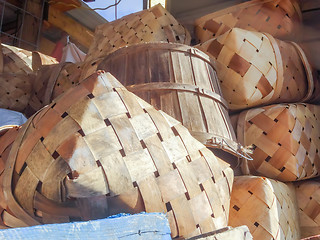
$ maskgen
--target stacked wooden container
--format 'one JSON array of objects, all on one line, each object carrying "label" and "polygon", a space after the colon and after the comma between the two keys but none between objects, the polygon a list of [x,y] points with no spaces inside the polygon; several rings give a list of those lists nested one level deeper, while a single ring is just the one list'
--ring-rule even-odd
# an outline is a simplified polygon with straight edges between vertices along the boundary
[{"label": "stacked wooden container", "polygon": [[[0,226],[4,228],[102,218],[118,213],[165,212],[169,221],[173,238],[191,238],[224,228],[246,225],[255,239],[298,239],[319,234],[320,189],[316,180],[305,180],[319,176],[320,167],[320,132],[319,79],[304,46],[282,39],[294,36],[296,27],[302,21],[299,2],[292,0],[254,0],[202,17],[195,22],[196,38],[200,44],[190,47],[191,35],[171,14],[160,5],[100,26],[96,30],[94,41],[83,63],[57,63],[54,59],[37,52],[32,53],[4,45],[0,53],[0,80],[8,91],[0,95],[0,107],[23,111],[30,119],[21,127],[13,127],[0,132]],[[253,238],[246,230],[241,239]],[[241,171],[237,166],[241,161]]]}]

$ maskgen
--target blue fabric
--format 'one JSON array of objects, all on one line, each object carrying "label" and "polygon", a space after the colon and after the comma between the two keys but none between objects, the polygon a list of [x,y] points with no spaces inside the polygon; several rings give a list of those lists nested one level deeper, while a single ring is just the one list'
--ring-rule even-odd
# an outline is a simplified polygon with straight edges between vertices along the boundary
[{"label": "blue fabric", "polygon": [[32,240],[36,239],[59,240],[105,240],[109,239],[142,240],[171,240],[169,222],[163,213],[142,213],[134,215],[122,214],[110,217],[110,218],[85,222],[78,222],[58,224],[51,224],[22,228],[17,228],[2,230],[0,230],[0,239],[11,240],[11,239],[20,240]]},{"label": "blue fabric", "polygon": [[17,125],[19,126],[23,124],[27,121],[27,119],[22,113],[6,109],[1,109],[0,107],[0,127],[7,125]]}]

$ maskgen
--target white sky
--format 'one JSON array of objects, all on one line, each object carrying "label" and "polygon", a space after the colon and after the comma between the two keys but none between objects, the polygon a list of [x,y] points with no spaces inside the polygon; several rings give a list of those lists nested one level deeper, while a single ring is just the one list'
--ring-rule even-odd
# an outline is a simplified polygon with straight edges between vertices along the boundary
[{"label": "white sky", "polygon": [[[143,8],[143,0],[122,0],[117,7],[117,15],[118,19],[124,16],[134,12],[141,11]],[[102,8],[106,7],[115,3],[115,0],[95,0],[95,2],[90,3],[86,3],[92,8]],[[111,21],[115,20],[115,9],[116,8],[112,7],[106,10],[97,10],[98,13],[102,16],[109,21]]]}]

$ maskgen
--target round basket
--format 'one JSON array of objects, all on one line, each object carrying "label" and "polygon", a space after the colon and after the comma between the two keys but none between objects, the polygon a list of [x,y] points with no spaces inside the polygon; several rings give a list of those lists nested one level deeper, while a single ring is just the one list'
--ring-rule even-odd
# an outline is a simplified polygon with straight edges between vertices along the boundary
[{"label": "round basket", "polygon": [[163,112],[155,110],[153,107],[129,92],[109,73],[97,72],[54,100],[51,104],[32,116],[19,132],[18,136],[11,149],[3,179],[4,192],[6,203],[11,212],[25,224],[32,225],[43,223],[52,223],[103,218],[117,213],[160,212],[167,212],[172,236],[189,237],[222,228],[227,226],[230,196],[233,179],[233,172],[227,164],[217,159],[212,152],[192,137],[188,131],[180,123]]},{"label": "round basket", "polygon": [[216,38],[196,47],[207,53],[215,60],[215,64],[224,97],[229,104],[230,110],[239,110],[266,104],[286,102],[296,102],[308,100],[311,96],[314,89],[313,78],[305,68],[300,56],[304,53],[301,48],[296,44],[289,42],[285,42],[275,39],[270,35],[265,33],[253,32],[237,28],[235,28]]},{"label": "round basket", "polygon": [[80,68],[82,64],[80,63],[64,63],[60,64],[54,64],[43,66],[40,68],[35,79],[34,87],[31,98],[26,111],[25,112],[27,116],[30,116],[40,109],[44,106],[50,104],[52,100],[72,87],[78,83],[80,79],[81,70]]},{"label": "round basket", "polygon": [[208,40],[221,35],[235,27],[255,31],[266,32],[277,38],[281,38],[294,35],[295,26],[301,23],[301,11],[299,5],[296,0],[252,0],[209,14],[200,18],[195,21],[195,33],[198,41],[203,43]]},{"label": "round basket", "polygon": [[233,227],[244,225],[247,225],[254,239],[264,240],[277,239],[285,239],[300,240],[300,233],[298,212],[294,188],[292,184],[287,184],[277,181],[261,177],[247,176],[242,176],[238,177],[235,177],[231,197],[229,221],[229,225]]},{"label": "round basket", "polygon": [[94,41],[89,49],[86,59],[88,62],[98,58],[106,56],[113,51],[124,46],[144,42],[154,42],[159,41],[181,43],[189,45],[191,41],[190,35],[187,29],[180,24],[167,10],[163,8],[160,3],[152,8],[128,15],[110,23],[103,24],[97,27],[95,32]]},{"label": "round basket", "polygon": [[0,72],[4,73],[25,74],[29,74],[33,73],[32,66],[32,52],[26,50],[0,43]]},{"label": "round basket", "polygon": [[[297,202],[299,211],[300,225],[301,233],[301,237],[304,238],[310,237],[315,235],[319,235],[320,231],[320,200],[319,196],[320,190],[320,186],[319,179],[314,180],[316,181],[311,180],[298,182],[294,183],[296,190]],[[316,239],[318,238],[313,238]]]},{"label": "round basket", "polygon": [[8,109],[23,112],[26,108],[30,98],[32,90],[32,76],[21,74],[0,73],[0,86],[1,84],[0,93],[0,108]]},{"label": "round basket", "polygon": [[283,181],[293,181],[311,178],[319,175],[320,166],[320,128],[319,124],[320,114],[320,106],[305,104],[279,104],[245,111],[240,114],[237,126],[237,135],[240,143],[253,146],[253,161],[248,162],[249,171],[253,174],[257,174]]},{"label": "round basket", "polygon": [[237,142],[234,131],[231,125],[228,113],[227,104],[222,97],[218,80],[213,66],[208,56],[202,52],[194,48],[182,44],[162,43],[145,43],[122,48],[114,52],[101,61],[97,68],[112,73],[120,82],[126,86],[129,91],[133,92],[156,108],[160,109],[179,121],[187,128],[193,136],[208,147],[215,148],[223,148],[224,150],[237,155],[241,154],[240,146]]}]

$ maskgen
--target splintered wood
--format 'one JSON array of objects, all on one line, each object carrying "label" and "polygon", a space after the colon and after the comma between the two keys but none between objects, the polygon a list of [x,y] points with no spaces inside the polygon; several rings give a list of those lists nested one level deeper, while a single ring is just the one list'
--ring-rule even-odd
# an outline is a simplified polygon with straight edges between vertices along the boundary
[{"label": "splintered wood", "polygon": [[157,110],[127,90],[109,73],[98,72],[54,100],[51,104],[32,116],[19,132],[8,158],[4,160],[7,167],[2,178],[4,189],[5,202],[2,209],[3,225],[12,227],[45,223],[52,223],[103,218],[117,213],[160,212],[167,212],[173,237],[189,237],[222,228],[227,226],[229,211],[230,195],[233,179],[233,172],[229,165],[217,159],[214,154],[202,144],[193,138],[185,127],[165,113]]},{"label": "splintered wood", "polygon": [[95,34],[94,41],[89,49],[86,59],[87,61],[91,61],[97,58],[105,56],[118,48],[137,43],[161,41],[168,42],[181,43],[189,45],[191,40],[188,30],[179,23],[167,10],[163,8],[160,3],[152,8],[128,15],[118,20],[98,26],[96,29]]},{"label": "splintered wood", "polygon": [[319,124],[320,114],[320,106],[307,104],[279,104],[245,111],[240,114],[237,126],[237,134],[239,142],[245,145],[253,144],[253,161],[248,161],[248,166],[251,173],[265,176],[283,181],[293,181],[311,178],[319,175],[320,165],[320,128]]},{"label": "splintered wood", "polygon": [[278,38],[282,38],[290,36],[294,36],[295,27],[301,22],[301,11],[298,2],[300,0],[252,0],[209,14],[196,20],[195,25],[195,33],[199,42],[203,42],[223,34],[233,28],[239,28],[268,33]]},{"label": "splintered wood", "polygon": [[207,53],[216,60],[216,68],[224,97],[229,104],[230,109],[234,110],[238,110],[261,105],[284,102],[294,102],[310,100],[314,91],[313,76],[310,69],[306,74],[304,65],[306,58],[302,58],[304,54],[303,50],[296,44],[289,42],[280,41],[265,33],[253,32],[237,28],[236,27],[215,39],[206,42],[197,46],[201,50]]},{"label": "splintered wood", "polygon": [[261,177],[247,176],[241,176],[239,177],[235,177],[231,198],[229,221],[229,225],[235,227],[245,225],[248,227],[254,239],[263,240],[275,239],[276,240],[300,240],[300,233],[299,222],[295,192],[292,184],[287,184],[273,180]]}]

